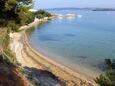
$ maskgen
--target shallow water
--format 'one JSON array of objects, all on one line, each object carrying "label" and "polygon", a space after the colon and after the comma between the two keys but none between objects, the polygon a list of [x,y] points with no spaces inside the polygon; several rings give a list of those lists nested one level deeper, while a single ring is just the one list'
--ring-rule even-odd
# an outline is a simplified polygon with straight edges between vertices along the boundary
[{"label": "shallow water", "polygon": [[101,73],[103,68],[103,63],[105,58],[115,58],[115,12],[109,12],[103,11],[105,12],[97,11],[87,11],[69,10],[60,10],[56,11],[52,11],[50,12],[61,14],[74,13],[79,14],[83,16],[82,18],[68,19],[56,19],[48,22],[48,23],[40,25],[41,26],[36,27],[36,28],[30,35],[30,40],[33,47],[38,50],[45,55],[46,55],[50,58],[55,60],[73,69],[94,77]]}]

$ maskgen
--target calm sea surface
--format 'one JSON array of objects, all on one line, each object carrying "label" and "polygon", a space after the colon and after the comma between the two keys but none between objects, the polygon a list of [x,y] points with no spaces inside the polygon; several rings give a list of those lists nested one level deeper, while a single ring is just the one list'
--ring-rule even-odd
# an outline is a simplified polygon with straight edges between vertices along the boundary
[{"label": "calm sea surface", "polygon": [[35,29],[30,35],[30,39],[31,43],[34,48],[50,58],[61,63],[67,66],[76,71],[79,71],[86,74],[94,77],[101,73],[103,69],[103,63],[105,58],[115,58],[115,12],[109,12],[103,11],[105,12],[99,11],[89,11],[69,10],[59,10],[57,11],[51,11],[52,13],[61,14],[73,13],[82,15],[82,18],[68,19],[57,19],[50,21],[35,28]]}]

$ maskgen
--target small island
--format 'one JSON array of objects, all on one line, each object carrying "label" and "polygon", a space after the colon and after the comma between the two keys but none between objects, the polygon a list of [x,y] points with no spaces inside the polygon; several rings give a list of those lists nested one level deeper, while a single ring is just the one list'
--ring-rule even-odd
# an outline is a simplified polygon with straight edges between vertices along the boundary
[{"label": "small island", "polygon": [[96,8],[91,11],[115,11],[115,8]]}]

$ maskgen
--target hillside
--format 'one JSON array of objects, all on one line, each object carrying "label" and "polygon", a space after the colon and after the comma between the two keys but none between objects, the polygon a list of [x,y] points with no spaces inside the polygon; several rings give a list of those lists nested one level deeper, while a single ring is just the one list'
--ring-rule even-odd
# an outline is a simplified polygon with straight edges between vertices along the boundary
[{"label": "hillside", "polygon": [[2,55],[0,55],[0,86],[29,86],[27,80],[23,77],[18,68],[11,63],[10,64],[7,60],[3,59]]}]

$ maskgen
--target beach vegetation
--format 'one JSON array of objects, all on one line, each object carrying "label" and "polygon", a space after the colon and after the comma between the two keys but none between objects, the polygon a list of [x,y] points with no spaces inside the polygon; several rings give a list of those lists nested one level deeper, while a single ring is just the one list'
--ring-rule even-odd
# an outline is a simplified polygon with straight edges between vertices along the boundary
[{"label": "beach vegetation", "polygon": [[3,54],[4,57],[12,63],[14,63],[15,65],[16,61],[16,58],[15,53],[14,53],[8,48],[6,49],[4,49]]},{"label": "beach vegetation", "polygon": [[11,62],[14,63],[16,60],[15,54],[9,49],[9,44],[10,40],[8,28],[7,30],[6,28],[0,37],[0,47],[1,45],[0,50],[1,52],[4,58],[5,58]]},{"label": "beach vegetation", "polygon": [[34,14],[28,10],[32,7],[32,0],[0,0],[0,27],[7,27],[14,31],[18,31],[16,30],[22,25],[28,24],[29,23],[33,21],[34,20],[33,16],[34,18]]},{"label": "beach vegetation", "polygon": [[105,63],[107,64],[107,68],[110,69],[115,69],[115,59],[105,59]]},{"label": "beach vegetation", "polygon": [[3,28],[1,29],[0,30],[0,31],[3,30],[2,33],[1,35],[0,33],[0,51],[2,51],[3,55],[9,59],[10,61],[15,62],[13,61],[17,59],[15,59],[15,55],[9,48],[9,44],[10,40],[9,33],[12,32],[17,32],[19,31],[19,27],[25,25],[27,25],[33,21],[34,21],[36,15],[37,17],[38,15],[38,18],[50,17],[51,15],[51,14],[45,11],[41,10],[40,10],[35,13],[28,10],[32,7],[32,0],[0,0],[0,28]]},{"label": "beach vegetation", "polygon": [[9,39],[8,31],[6,29],[2,34],[0,38],[0,40],[1,48],[4,49],[8,47],[10,38]]},{"label": "beach vegetation", "polygon": [[115,86],[115,60],[113,59],[114,60],[109,59],[105,59],[105,62],[107,66],[107,69],[105,73],[100,75],[100,76],[95,79],[95,82],[99,84],[101,86]]},{"label": "beach vegetation", "polygon": [[0,30],[0,31],[3,30],[1,33],[2,33],[0,36],[0,50],[3,56],[7,58],[10,62],[14,62],[16,60],[15,55],[9,48],[9,44],[10,40],[9,33],[12,32],[16,32],[20,30],[18,29],[20,26],[28,24],[34,20],[34,13],[30,12],[29,10],[32,6],[32,0],[0,0],[0,28],[3,28],[1,29]]}]

